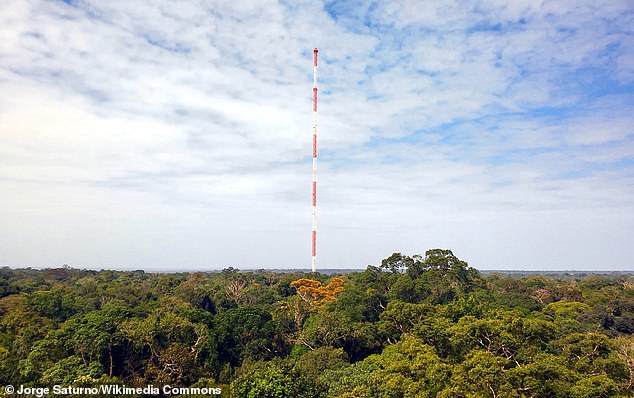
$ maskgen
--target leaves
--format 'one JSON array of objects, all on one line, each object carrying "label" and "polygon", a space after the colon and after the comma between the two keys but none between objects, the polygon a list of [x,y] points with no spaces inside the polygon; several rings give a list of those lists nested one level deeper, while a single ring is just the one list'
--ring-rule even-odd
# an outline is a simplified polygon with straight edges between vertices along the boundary
[{"label": "leaves", "polygon": [[295,288],[299,296],[308,303],[311,309],[320,309],[326,304],[332,303],[336,301],[339,294],[343,292],[346,279],[347,278],[344,276],[332,278],[328,284],[324,286],[321,282],[312,279],[302,278],[291,283],[291,286]]},{"label": "leaves", "polygon": [[517,398],[542,397],[596,397],[631,396],[634,392],[634,321],[634,284],[632,276],[529,276],[481,275],[447,249],[432,249],[423,256],[396,253],[364,271],[343,276],[262,271],[242,272],[232,268],[216,273],[149,274],[142,271],[121,272],[62,269],[41,271],[0,269],[0,379],[5,384],[38,385],[42,382],[92,386],[98,383],[221,386],[236,396],[297,397],[494,397]]}]

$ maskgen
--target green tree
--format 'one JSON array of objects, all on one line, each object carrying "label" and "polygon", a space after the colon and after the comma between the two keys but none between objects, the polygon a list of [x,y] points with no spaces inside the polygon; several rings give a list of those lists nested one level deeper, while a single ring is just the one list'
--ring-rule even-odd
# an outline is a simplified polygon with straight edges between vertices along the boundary
[{"label": "green tree", "polygon": [[312,380],[318,380],[323,373],[328,370],[335,370],[342,369],[349,366],[348,356],[342,348],[336,348],[325,346],[314,350],[310,350],[300,357],[296,365],[297,369],[308,378]]},{"label": "green tree", "polygon": [[136,317],[119,322],[118,328],[122,333],[129,344],[129,349],[126,353],[125,371],[140,379],[159,382],[190,382],[196,380],[200,372],[213,366],[217,359],[216,349],[212,334],[207,324],[196,319],[201,313],[193,309],[191,305],[178,300],[166,300],[165,304],[169,304],[170,308],[159,306],[143,318]]},{"label": "green tree", "polygon": [[407,273],[414,279],[421,278],[424,282],[424,287],[428,294],[428,300],[437,304],[444,304],[450,302],[459,295],[470,292],[483,285],[482,279],[479,273],[475,269],[468,267],[467,263],[457,258],[450,250],[442,249],[427,250],[423,261],[415,261],[408,269]]},{"label": "green tree", "polygon": [[559,349],[563,360],[569,368],[585,376],[604,374],[616,381],[625,381],[629,379],[629,373],[625,363],[619,358],[615,342],[609,339],[607,336],[600,333],[574,333],[560,339],[552,344]]},{"label": "green tree", "polygon": [[567,397],[570,389],[578,376],[575,372],[570,370],[562,362],[560,358],[551,354],[538,354],[530,363],[523,365],[514,367],[508,370],[507,376],[513,386],[521,397]]},{"label": "green tree", "polygon": [[403,340],[398,343],[386,347],[382,353],[368,357],[364,361],[376,367],[370,378],[370,391],[373,396],[391,398],[418,397],[433,397],[446,387],[451,375],[451,366],[444,363],[436,354],[434,348],[424,343],[421,339],[406,335]]},{"label": "green tree", "polygon": [[403,333],[409,333],[421,322],[427,318],[433,316],[435,312],[434,306],[426,303],[413,304],[394,300],[389,303],[386,310],[380,314],[379,329],[386,335],[390,342],[394,342],[393,340],[399,339]]},{"label": "green tree", "polygon": [[285,349],[282,345],[282,340],[278,334],[275,322],[269,312],[257,307],[239,307],[218,313],[214,320],[219,359],[222,362],[227,362],[234,366],[239,366],[246,357],[254,360],[263,359],[270,359],[277,355],[281,355]]},{"label": "green tree", "polygon": [[82,359],[76,356],[72,355],[62,359],[54,364],[43,372],[38,382],[50,386],[58,384],[59,385],[64,384],[69,385],[74,383],[84,377],[88,377],[92,379],[99,378],[102,374],[102,368],[100,363],[93,362],[86,365]]},{"label": "green tree", "polygon": [[552,323],[537,319],[526,317],[519,311],[509,311],[497,310],[481,320],[471,316],[466,316],[460,319],[449,331],[454,348],[454,352],[460,357],[473,349],[479,349],[518,363],[528,360],[533,356],[547,349],[549,344],[556,335],[556,329]]},{"label": "green tree", "polygon": [[233,396],[239,398],[316,398],[320,397],[319,391],[315,386],[313,381],[304,377],[290,365],[279,360],[274,361],[264,362],[244,365],[239,376],[231,383],[231,391]]},{"label": "green tree", "polygon": [[408,256],[403,255],[400,253],[393,253],[392,255],[385,259],[381,263],[381,267],[395,274],[404,272],[415,264],[416,259]]},{"label": "green tree", "polygon": [[590,306],[584,303],[576,302],[560,301],[548,304],[547,306],[543,308],[542,313],[550,320],[563,332],[567,334],[572,333],[584,332],[588,325],[584,325],[581,321],[582,317],[590,310]]},{"label": "green tree", "polygon": [[473,350],[468,355],[465,361],[454,367],[452,376],[448,386],[437,396],[442,397],[468,396],[478,397],[511,398],[519,396],[508,379],[506,373],[506,369],[509,365],[508,360],[494,355],[489,352],[481,350]]},{"label": "green tree", "polygon": [[593,398],[616,397],[618,394],[618,385],[612,379],[605,375],[594,375],[580,380],[570,389],[571,397],[576,398]]},{"label": "green tree", "polygon": [[71,293],[56,290],[58,291],[39,291],[35,292],[28,297],[27,302],[29,308],[41,316],[52,318],[63,321],[67,319],[75,313],[77,312],[76,299]]},{"label": "green tree", "polygon": [[398,300],[409,303],[417,303],[422,301],[430,292],[425,283],[420,279],[414,279],[408,274],[397,275],[399,276],[391,286],[388,295],[389,298],[393,300]]}]

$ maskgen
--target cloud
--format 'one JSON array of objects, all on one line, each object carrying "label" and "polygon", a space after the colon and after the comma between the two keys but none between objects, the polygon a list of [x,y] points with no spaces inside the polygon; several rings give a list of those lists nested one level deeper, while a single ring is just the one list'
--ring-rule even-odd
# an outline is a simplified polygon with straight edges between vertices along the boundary
[{"label": "cloud", "polygon": [[312,47],[319,47],[319,254],[323,266],[362,267],[396,251],[418,253],[435,246],[450,247],[477,267],[631,268],[634,258],[628,239],[632,227],[633,124],[632,119],[632,12],[626,0],[587,4],[540,1],[348,2],[231,2],[133,3],[31,0],[5,3],[0,18],[0,89],[7,94],[0,99],[0,216],[10,233],[0,236],[5,264],[129,267],[305,267],[308,263],[310,224],[310,194]]}]

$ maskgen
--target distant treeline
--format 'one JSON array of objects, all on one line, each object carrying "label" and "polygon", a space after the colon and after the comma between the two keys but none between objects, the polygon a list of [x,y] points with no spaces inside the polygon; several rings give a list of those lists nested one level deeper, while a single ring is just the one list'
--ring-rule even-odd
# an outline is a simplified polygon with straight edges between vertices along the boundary
[{"label": "distant treeline", "polygon": [[221,388],[225,397],[404,397],[565,397],[634,397],[634,277],[626,273],[599,275],[584,273],[510,275],[478,272],[448,250],[430,249],[423,255],[408,256],[396,253],[363,271],[326,273],[260,271],[241,272],[231,267],[219,272],[148,273],[141,271],[78,270],[67,267],[41,270],[0,268],[0,395],[5,385],[34,387],[120,385],[131,387],[160,386]]}]

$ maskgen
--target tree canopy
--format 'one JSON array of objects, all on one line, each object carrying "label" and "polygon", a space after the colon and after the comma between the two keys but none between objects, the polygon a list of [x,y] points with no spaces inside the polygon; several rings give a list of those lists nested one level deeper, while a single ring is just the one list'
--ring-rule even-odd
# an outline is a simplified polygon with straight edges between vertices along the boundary
[{"label": "tree canopy", "polygon": [[420,255],[393,254],[365,270],[344,275],[328,275],[317,273],[224,270],[220,272],[155,274],[141,271],[93,271],[68,268],[37,270],[0,268],[0,384],[29,386],[118,384],[130,386],[158,385],[220,387],[225,397],[520,397],[634,397],[634,278],[629,275],[483,275],[446,249],[431,249]]}]

